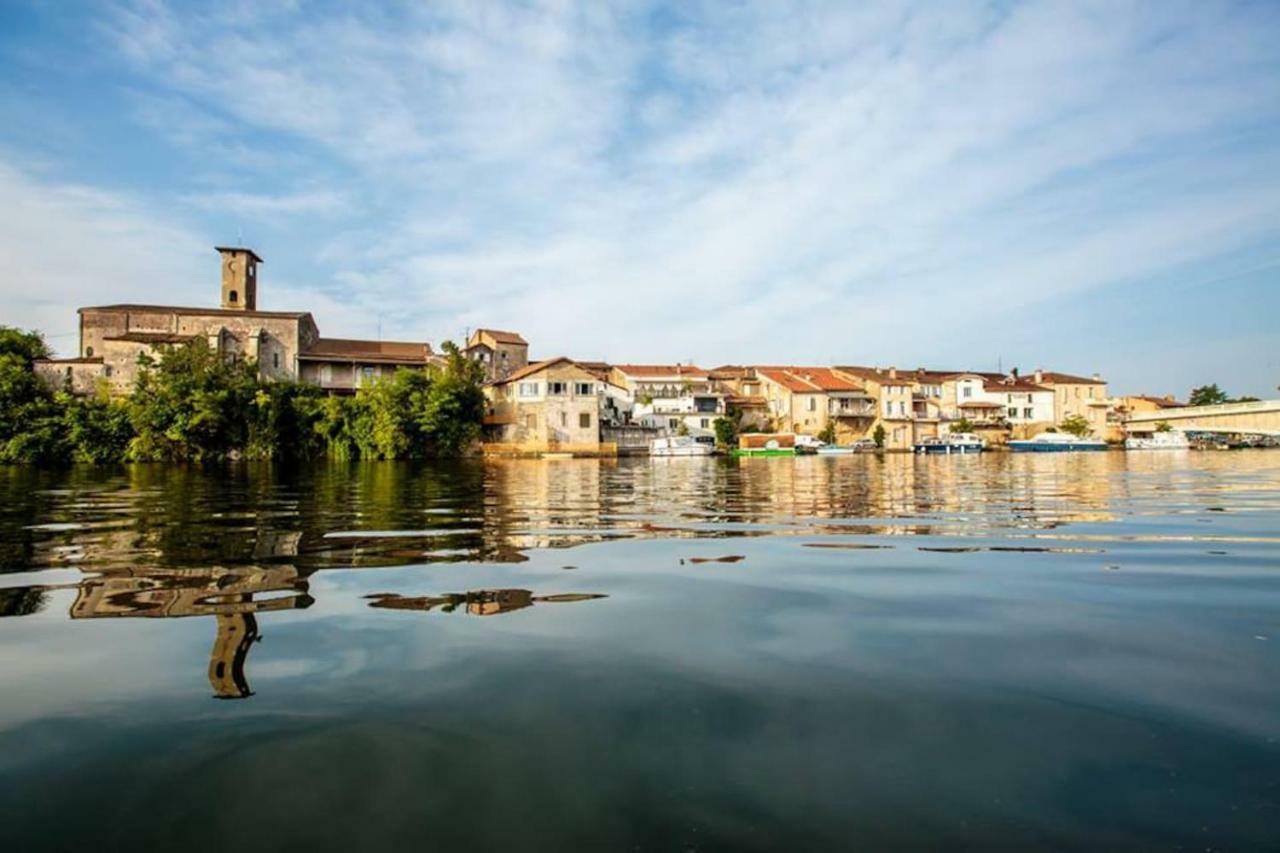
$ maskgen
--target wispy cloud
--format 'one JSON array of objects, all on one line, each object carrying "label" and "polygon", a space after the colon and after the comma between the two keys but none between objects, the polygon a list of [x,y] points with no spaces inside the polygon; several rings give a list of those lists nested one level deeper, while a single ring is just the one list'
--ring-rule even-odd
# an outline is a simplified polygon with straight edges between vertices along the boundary
[{"label": "wispy cloud", "polygon": [[[1280,204],[1278,12],[1267,4],[1025,2],[1008,4],[445,3],[394,9],[222,5],[198,13],[152,0],[109,7],[95,28],[118,59],[141,126],[180,150],[205,153],[168,197],[208,217],[262,223],[295,297],[346,306],[342,320],[366,328],[384,314],[391,334],[441,337],[481,323],[521,327],[540,350],[619,358],[694,357],[711,360],[895,360],[905,363],[975,363],[1010,329],[1028,330],[1065,369],[1111,369],[1086,329],[1061,346],[1052,314],[1061,304],[1181,275],[1187,267],[1274,244]],[[1014,351],[1005,357],[1040,360],[1040,352]]]}]

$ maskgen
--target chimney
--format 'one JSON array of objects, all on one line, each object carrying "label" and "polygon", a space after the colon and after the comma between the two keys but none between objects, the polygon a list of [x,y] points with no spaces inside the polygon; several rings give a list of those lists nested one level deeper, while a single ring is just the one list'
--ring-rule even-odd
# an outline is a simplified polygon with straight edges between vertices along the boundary
[{"label": "chimney", "polygon": [[1010,374],[1011,379],[1015,381],[1019,378],[1019,369],[1015,366],[1011,367]]},{"label": "chimney", "polygon": [[896,367],[889,367],[889,379],[897,379],[897,371]]},{"label": "chimney", "polygon": [[1091,378],[1098,383],[1102,381],[1100,374],[1095,372],[1093,373]]},{"label": "chimney", "polygon": [[252,249],[239,247],[215,247],[221,256],[221,308],[229,310],[256,311],[257,265],[263,261]]},{"label": "chimney", "polygon": [[1042,384],[1044,380],[1044,374],[1042,369],[1038,368],[1034,371],[1034,380],[1036,384]]}]

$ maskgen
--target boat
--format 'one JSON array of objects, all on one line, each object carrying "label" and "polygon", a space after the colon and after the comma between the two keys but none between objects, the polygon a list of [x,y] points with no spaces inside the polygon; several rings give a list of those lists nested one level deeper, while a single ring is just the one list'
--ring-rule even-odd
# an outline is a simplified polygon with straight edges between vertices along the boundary
[{"label": "boat", "polygon": [[1011,451],[1032,452],[1061,452],[1107,450],[1107,444],[1103,441],[1097,439],[1078,437],[1072,434],[1056,432],[1045,432],[1035,435],[1032,439],[1016,440],[1009,440],[1008,445]]},{"label": "boat", "polygon": [[850,446],[826,445],[816,449],[816,455],[851,455],[858,452],[857,448]]},{"label": "boat", "polygon": [[709,456],[714,453],[714,447],[691,436],[674,436],[652,439],[649,443],[649,452],[651,456],[670,457],[682,457]]},{"label": "boat", "polygon": [[985,447],[985,441],[974,433],[953,433],[940,437],[926,437],[912,447],[918,453],[940,454],[973,453],[981,452]]},{"label": "boat", "polygon": [[1190,449],[1191,444],[1186,432],[1179,430],[1166,430],[1147,433],[1136,433],[1127,437],[1125,443],[1125,450],[1159,450],[1163,449],[1180,450]]},{"label": "boat", "polygon": [[794,448],[796,455],[812,455],[818,453],[822,448],[826,447],[826,443],[815,437],[803,434],[795,435]]}]

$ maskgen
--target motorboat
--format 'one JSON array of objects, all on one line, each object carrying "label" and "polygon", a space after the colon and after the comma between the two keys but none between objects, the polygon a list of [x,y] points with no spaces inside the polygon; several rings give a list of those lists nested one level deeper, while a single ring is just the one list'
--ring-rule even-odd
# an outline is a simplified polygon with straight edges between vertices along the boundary
[{"label": "motorboat", "polygon": [[916,453],[938,454],[977,453],[985,449],[986,441],[974,433],[951,433],[941,437],[926,437],[912,446]]},{"label": "motorboat", "polygon": [[1016,440],[1009,440],[1008,445],[1010,450],[1024,452],[1061,452],[1106,450],[1108,446],[1104,441],[1090,438],[1078,437],[1069,433],[1053,432],[1045,432],[1035,435],[1032,439]]},{"label": "motorboat", "polygon": [[714,453],[714,446],[701,441],[691,436],[672,436],[652,439],[649,444],[649,451],[651,456],[671,457],[684,457],[709,456]]},{"label": "motorboat", "polygon": [[811,455],[819,452],[828,445],[816,437],[804,434],[798,434],[795,436],[794,447],[796,455]]},{"label": "motorboat", "polygon": [[1160,450],[1164,449],[1177,450],[1185,450],[1190,448],[1191,444],[1186,432],[1179,430],[1154,431],[1149,433],[1136,433],[1127,437],[1125,443],[1125,450]]}]

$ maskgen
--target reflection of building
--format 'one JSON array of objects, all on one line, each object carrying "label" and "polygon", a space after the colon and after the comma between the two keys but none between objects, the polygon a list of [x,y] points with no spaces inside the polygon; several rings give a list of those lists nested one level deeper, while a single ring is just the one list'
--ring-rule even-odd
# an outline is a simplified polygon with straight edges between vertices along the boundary
[{"label": "reflection of building", "polygon": [[[217,632],[211,652],[208,676],[217,698],[244,698],[252,694],[244,670],[249,649],[259,638],[255,612],[306,608],[314,601],[307,592],[307,581],[291,566],[272,567],[218,568],[199,570],[139,570],[135,573],[89,578],[80,583],[70,614],[72,619],[137,617],[168,618],[195,616],[216,616]],[[282,592],[294,594],[257,598],[264,594]]]},{"label": "reflection of building", "polygon": [[542,596],[534,596],[530,590],[512,588],[508,589],[480,590],[434,596],[406,597],[391,593],[380,593],[367,596],[374,608],[429,611],[438,608],[443,612],[450,613],[462,606],[469,615],[487,616],[500,614],[530,607],[536,603],[568,603],[600,599],[607,596],[601,594],[571,593]]}]

